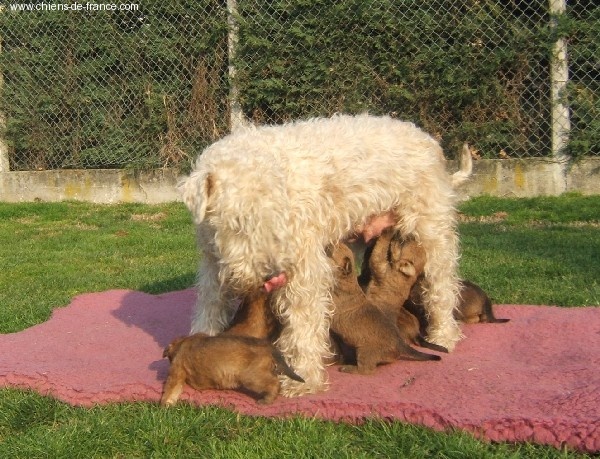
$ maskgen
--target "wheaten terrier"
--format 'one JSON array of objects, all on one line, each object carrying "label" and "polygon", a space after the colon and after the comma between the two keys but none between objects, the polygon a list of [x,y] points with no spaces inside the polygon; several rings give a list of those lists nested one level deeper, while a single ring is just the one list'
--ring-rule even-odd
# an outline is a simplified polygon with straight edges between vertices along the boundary
[{"label": "wheaten terrier", "polygon": [[327,119],[315,119],[276,126],[242,128],[211,145],[198,157],[193,171],[182,185],[183,200],[191,211],[197,227],[198,246],[204,251],[199,269],[197,308],[191,331],[217,334],[227,326],[237,307],[236,298],[261,285],[273,292],[273,307],[283,327],[277,345],[297,372],[306,380],[306,385],[284,380],[283,395],[291,396],[324,389],[326,381],[323,359],[328,355],[329,325],[331,310],[332,269],[325,253],[325,247],[360,231],[367,239],[380,233],[383,226],[392,225],[405,236],[413,235],[423,246],[427,254],[424,303],[430,319],[428,334],[430,341],[452,349],[460,338],[460,330],[453,314],[457,301],[457,270],[458,251],[453,180],[447,170],[439,142],[412,124],[387,117],[338,115]]}]

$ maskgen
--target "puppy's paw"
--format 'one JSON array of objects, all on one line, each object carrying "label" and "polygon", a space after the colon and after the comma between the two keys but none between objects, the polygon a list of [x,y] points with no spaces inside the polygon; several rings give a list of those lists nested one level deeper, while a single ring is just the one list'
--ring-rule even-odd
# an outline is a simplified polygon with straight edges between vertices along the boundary
[{"label": "puppy's paw", "polygon": [[354,365],[343,365],[339,367],[339,371],[341,372],[354,374],[358,373],[358,367]]}]

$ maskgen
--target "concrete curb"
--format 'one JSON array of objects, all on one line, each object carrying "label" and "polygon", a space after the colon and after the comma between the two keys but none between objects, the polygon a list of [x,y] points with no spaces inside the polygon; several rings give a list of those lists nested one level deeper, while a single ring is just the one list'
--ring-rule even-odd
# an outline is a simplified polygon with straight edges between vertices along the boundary
[{"label": "concrete curb", "polygon": [[[144,172],[135,172],[124,170],[68,170],[0,172],[0,201],[9,202],[57,201],[70,200],[104,203],[139,202],[149,204],[180,201],[181,197],[177,189],[177,183],[182,178],[177,171],[170,169],[158,169]],[[600,157],[590,157],[573,164],[542,158],[524,159],[480,160],[474,161],[472,178],[458,190],[462,199],[482,195],[514,197],[554,196],[573,191],[587,195],[600,194]],[[454,171],[457,167],[454,161],[448,161],[449,170]]]}]

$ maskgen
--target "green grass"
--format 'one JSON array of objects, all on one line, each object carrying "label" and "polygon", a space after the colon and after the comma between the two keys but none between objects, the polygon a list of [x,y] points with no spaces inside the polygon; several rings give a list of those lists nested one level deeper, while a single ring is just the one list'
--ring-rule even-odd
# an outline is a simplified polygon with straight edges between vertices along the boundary
[{"label": "green grass", "polygon": [[194,233],[189,212],[181,205],[146,206],[133,204],[110,206],[101,206],[70,202],[50,204],[0,204],[0,306],[0,332],[5,333],[16,331],[47,319],[53,308],[68,304],[74,296],[81,293],[121,288],[129,288],[154,293],[183,289],[194,283],[197,258],[194,242]]},{"label": "green grass", "polygon": [[[183,404],[167,411],[151,404],[114,404],[87,409],[76,408],[25,390],[0,389],[0,458],[64,457],[117,458],[141,457],[306,458],[318,457],[365,458],[387,457],[410,458],[572,458],[585,456],[548,447],[525,444],[487,444],[461,432],[440,433],[403,423],[373,420],[359,426],[299,418],[284,420],[245,417],[214,407],[198,408]],[[191,217],[182,204],[104,206],[73,202],[49,204],[0,204],[0,333],[15,332],[46,320],[54,308],[67,305],[76,294],[124,287],[154,294],[186,288],[194,283],[197,260]],[[482,285],[497,303],[553,304],[568,307],[600,304],[600,197],[566,196],[520,200],[480,197],[461,204],[465,222],[460,224],[462,250],[461,275]]]}]

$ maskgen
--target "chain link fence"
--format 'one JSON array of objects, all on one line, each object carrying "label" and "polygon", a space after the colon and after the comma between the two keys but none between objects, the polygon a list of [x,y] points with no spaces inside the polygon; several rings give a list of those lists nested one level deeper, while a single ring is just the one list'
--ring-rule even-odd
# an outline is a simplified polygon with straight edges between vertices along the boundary
[{"label": "chain link fence", "polygon": [[243,118],[259,123],[278,123],[311,116],[327,116],[337,112],[385,114],[412,121],[440,139],[449,156],[453,156],[462,142],[468,141],[486,158],[600,155],[600,9],[594,0],[526,0],[433,0],[425,3],[408,0],[275,0],[266,2],[254,0],[146,0],[138,4],[99,4],[64,0],[26,3],[4,2],[0,14],[0,141],[6,148],[10,170],[38,170],[64,168],[146,168],[170,166],[185,168],[202,148],[229,132],[231,123]]}]

